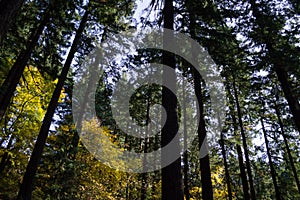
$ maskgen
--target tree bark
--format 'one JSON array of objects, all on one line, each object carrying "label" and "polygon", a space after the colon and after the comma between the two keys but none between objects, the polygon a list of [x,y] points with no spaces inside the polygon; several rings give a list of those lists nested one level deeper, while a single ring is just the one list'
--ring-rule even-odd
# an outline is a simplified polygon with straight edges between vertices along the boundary
[{"label": "tree bark", "polygon": [[24,71],[26,65],[29,59],[31,54],[37,43],[46,25],[49,21],[50,17],[49,12],[47,10],[39,26],[33,31],[28,40],[25,49],[21,51],[16,61],[9,72],[8,76],[7,77],[1,87],[0,92],[0,121],[1,121],[10,103],[10,101],[12,97],[22,75]]},{"label": "tree bark", "polygon": [[[182,176],[181,171],[181,157],[179,156],[177,160],[162,169],[162,200],[183,200]],[[162,129],[162,136],[161,143],[162,147],[166,146],[176,136],[178,129],[177,102],[176,96],[168,89],[165,87],[163,87],[162,92],[162,105],[165,109],[167,114],[167,118],[164,126]],[[171,83],[175,91],[176,85],[175,62],[175,57],[163,51],[163,64],[164,64],[174,69],[170,74],[163,70],[163,85],[167,82]],[[164,28],[173,30],[174,16],[173,0],[164,0]],[[172,154],[180,154],[180,148],[179,141],[177,139],[175,147],[172,152],[162,151],[161,158],[162,164]],[[174,36],[171,34],[164,33],[163,38],[163,46],[169,45],[172,41]]]},{"label": "tree bark", "polygon": [[37,139],[28,164],[23,179],[18,195],[18,200],[30,200],[32,193],[34,176],[35,176],[42,154],[48,134],[54,113],[58,103],[59,97],[71,65],[71,63],[77,50],[78,45],[80,41],[81,36],[84,30],[86,23],[88,19],[88,11],[86,11],[82,19],[79,27],[77,31],[72,45],[66,61],[63,68],[57,84],[48,107]]},{"label": "tree bark", "polygon": [[9,29],[11,24],[14,22],[18,14],[18,12],[25,1],[23,0],[1,0],[0,3],[0,47],[2,44],[3,40],[4,40]]}]

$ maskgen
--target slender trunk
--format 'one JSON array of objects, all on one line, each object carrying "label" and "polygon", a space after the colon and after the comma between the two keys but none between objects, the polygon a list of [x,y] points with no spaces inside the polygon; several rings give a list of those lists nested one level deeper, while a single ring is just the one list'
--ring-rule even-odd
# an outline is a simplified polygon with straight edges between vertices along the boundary
[{"label": "slender trunk", "polygon": [[240,107],[238,95],[236,85],[235,79],[233,76],[233,86],[235,103],[237,108],[238,120],[240,128],[241,136],[242,136],[242,140],[244,151],[246,163],[247,172],[249,180],[250,189],[251,199],[254,200],[256,199],[254,187],[252,174],[251,165],[249,157],[247,142],[247,140],[244,129],[242,118],[241,108]]},{"label": "slender trunk", "polygon": [[[157,171],[154,171],[152,187],[151,188],[152,196],[156,195],[157,191],[157,187],[158,183],[161,178],[160,175],[160,171],[156,170]],[[154,140],[154,144],[153,146],[155,150],[159,148],[160,143],[159,138],[160,136],[157,134],[156,133]],[[154,159],[155,161],[160,158],[159,157],[158,158],[157,153],[154,153]],[[157,167],[155,166],[154,166],[155,168]],[[158,161],[157,163],[159,163]]]},{"label": "slender trunk", "polygon": [[[204,105],[201,84],[201,76],[193,67],[192,74],[193,72],[194,89],[197,99],[199,107],[198,113],[199,115],[198,133],[200,162],[201,179],[202,187],[202,198],[206,200],[213,200],[213,190],[211,178],[211,174],[209,157],[207,147],[206,132],[206,128],[204,116]],[[191,36],[194,40],[196,36],[195,31],[195,25],[196,21],[194,15],[195,14],[191,11],[194,9],[190,9],[190,15],[189,13],[190,22],[189,26]],[[204,154],[204,156],[201,155]],[[194,53],[196,52],[191,52]]]},{"label": "slender trunk", "polygon": [[[143,171],[146,171],[147,169],[148,163],[146,155],[147,151],[148,153],[149,139],[149,127],[148,127],[150,120],[150,110],[151,102],[150,97],[149,90],[151,86],[148,85],[147,90],[147,102],[146,119],[146,124],[147,128],[146,129],[145,138],[144,142],[145,142],[144,146],[144,150],[143,167]],[[142,181],[141,196],[141,200],[145,200],[146,199],[146,195],[148,186],[147,181],[148,177],[146,172],[142,173]]]},{"label": "slender trunk", "polygon": [[[179,156],[177,160],[162,169],[162,200],[183,200],[182,176],[181,171],[181,157]],[[164,126],[162,129],[162,136],[161,143],[162,147],[167,145],[172,139],[174,140],[178,130],[177,102],[176,96],[167,88],[163,87],[162,92],[162,105],[165,109],[167,114],[167,118]],[[175,61],[175,57],[165,52],[163,54],[163,64],[164,64],[174,69],[171,73],[167,73],[164,69],[163,74],[163,86],[167,82],[171,83],[175,92],[176,86]],[[173,0],[164,0],[164,28],[173,30],[174,16]],[[172,152],[162,151],[161,158],[161,162],[164,163],[168,158],[171,154],[180,155],[180,150],[179,139],[176,139],[174,147]],[[165,32],[163,38],[163,46],[166,46],[172,44],[174,36]]]},{"label": "slender trunk", "polygon": [[206,133],[206,128],[204,116],[204,105],[202,92],[201,79],[200,74],[195,70],[193,70],[194,88],[194,89],[197,99],[199,107],[199,123],[197,132],[198,132],[199,145],[200,161],[201,180],[202,186],[202,198],[206,200],[213,200],[213,190],[211,178],[211,174],[209,158],[207,146]]},{"label": "slender trunk", "polygon": [[[250,200],[249,189],[248,180],[247,182],[247,177],[246,173],[245,168],[241,146],[237,143],[236,146],[238,158],[240,173],[241,173],[241,177],[244,197],[245,200]],[[238,130],[238,126],[234,110],[234,99],[231,93],[228,83],[229,81],[227,77],[226,79],[226,83],[227,81],[226,87],[227,93],[229,100],[229,104],[230,114],[232,118],[232,120],[234,131],[234,135],[237,141],[239,141],[240,140],[237,134]]]},{"label": "slender trunk", "polygon": [[59,97],[71,65],[71,63],[77,50],[77,47],[80,41],[81,36],[84,30],[86,23],[88,19],[88,11],[86,11],[82,19],[79,27],[77,31],[72,45],[66,61],[63,68],[57,84],[53,94],[46,113],[37,139],[28,164],[23,179],[19,192],[17,200],[30,200],[32,193],[34,176],[35,176],[42,154],[43,150],[48,134],[49,130],[56,107],[58,103]]},{"label": "slender trunk", "polygon": [[229,169],[227,161],[225,145],[224,140],[224,135],[223,130],[221,133],[220,146],[221,144],[222,154],[225,170],[225,177],[227,188],[228,196],[229,200],[232,200],[232,192],[231,188],[230,179]]},{"label": "slender trunk", "polygon": [[[281,119],[281,116],[279,108],[276,102],[274,102],[275,110],[279,125],[280,125],[281,132],[281,136],[282,134],[284,140],[285,148],[287,152],[289,160],[293,173],[296,183],[298,190],[299,194],[300,192],[300,183],[294,162],[293,158],[291,154],[291,149],[290,151],[288,140],[286,135],[284,131],[284,127],[283,123]],[[278,102],[278,96],[276,96]]]},{"label": "slender trunk", "polygon": [[187,126],[186,119],[187,121],[186,104],[185,81],[183,78],[182,90],[183,92],[183,100],[182,104],[183,114],[183,122],[184,140],[184,149],[185,151],[183,157],[184,169],[184,191],[185,199],[188,200],[190,199],[189,187],[188,178],[189,165],[188,160],[187,140]]},{"label": "slender trunk", "polygon": [[18,14],[18,12],[23,4],[24,2],[24,0],[1,0],[0,3],[0,46],[1,46],[3,41],[5,38],[6,34],[8,31],[10,27],[10,26],[15,20]]},{"label": "slender trunk", "polygon": [[[80,109],[78,115],[78,117],[76,123],[76,130],[74,133],[72,140],[71,148],[68,153],[70,158],[74,160],[78,151],[79,137],[79,133],[81,133],[82,127],[82,123],[84,119],[86,109],[88,100],[89,99],[92,92],[92,85],[98,80],[97,73],[97,67],[99,66],[100,60],[100,53],[98,52],[96,52],[95,62],[91,64],[91,65],[89,73],[87,88],[86,88],[83,99],[80,102]],[[70,97],[71,99],[71,94]]]},{"label": "slender trunk", "polygon": [[33,31],[28,40],[25,49],[21,51],[16,61],[9,72],[9,73],[7,77],[1,87],[0,92],[0,121],[1,121],[10,103],[10,101],[12,97],[22,75],[26,65],[30,57],[31,53],[36,45],[44,29],[50,18],[49,11],[46,11],[46,12],[43,19],[38,27]]},{"label": "slender trunk", "polygon": [[271,175],[275,191],[276,197],[277,200],[280,200],[281,198],[280,192],[279,189],[276,178],[276,173],[275,169],[273,165],[272,158],[269,146],[269,140],[268,142],[267,134],[264,123],[263,119],[261,116],[260,120],[262,127],[264,137],[267,153],[268,158],[270,167]]}]

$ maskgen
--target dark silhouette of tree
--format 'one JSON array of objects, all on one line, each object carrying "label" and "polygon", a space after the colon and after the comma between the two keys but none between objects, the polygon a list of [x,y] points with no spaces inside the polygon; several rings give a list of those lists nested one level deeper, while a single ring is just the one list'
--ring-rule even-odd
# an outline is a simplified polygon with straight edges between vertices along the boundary
[{"label": "dark silhouette of tree", "polygon": [[0,122],[3,117],[10,103],[10,101],[14,93],[18,83],[22,75],[29,58],[30,58],[31,54],[35,47],[47,23],[49,22],[50,16],[49,10],[47,10],[44,15],[38,27],[33,30],[27,42],[26,47],[25,49],[21,51],[16,61],[15,62],[1,87],[0,92]]},{"label": "dark silhouette of tree", "polygon": [[[289,54],[291,53],[287,51],[288,59],[283,57],[281,52],[286,50],[281,48],[283,47],[275,44],[279,41],[284,44],[288,47],[290,47],[289,43],[285,41],[285,38],[280,35],[276,31],[280,30],[284,25],[280,17],[272,18],[272,15],[268,16],[265,14],[259,11],[259,5],[253,0],[249,0],[255,21],[258,27],[258,31],[262,41],[266,46],[267,50],[269,51],[270,61],[273,65],[273,70],[276,74],[281,87],[283,91],[294,119],[297,129],[300,134],[300,105],[298,100],[292,90],[292,86],[290,82],[288,72],[294,72],[294,74],[298,74],[297,69],[293,69],[294,67],[299,66],[299,60],[294,63],[292,58]],[[299,57],[299,52],[296,52],[298,55]],[[290,49],[287,50],[291,51]],[[271,13],[271,11],[268,12]]]},{"label": "dark silhouette of tree", "polygon": [[[238,158],[239,166],[242,182],[243,189],[243,193],[244,199],[250,199],[249,192],[249,187],[246,173],[242,149],[238,142],[236,142],[236,146]],[[231,115],[234,131],[234,135],[237,141],[241,141],[240,140],[237,134],[238,130],[238,125],[236,117],[235,109],[235,103],[230,89],[229,86],[228,78],[226,78],[227,83],[226,84],[226,88],[227,94],[229,101],[230,117]]]},{"label": "dark silhouette of tree", "polygon": [[250,190],[251,198],[252,200],[256,199],[255,194],[253,179],[252,173],[250,160],[248,150],[247,140],[244,128],[242,117],[242,113],[239,100],[237,87],[236,86],[236,81],[234,75],[233,76],[233,83],[232,81],[233,87],[233,92],[236,106],[238,118],[238,122],[240,127],[240,130],[242,138],[243,147],[245,156],[247,172],[249,180]]},{"label": "dark silhouette of tree", "polygon": [[271,173],[272,180],[274,185],[276,195],[276,199],[279,200],[281,199],[281,197],[279,189],[276,178],[276,172],[274,168],[273,161],[272,163],[272,158],[270,150],[269,143],[267,136],[267,134],[264,123],[263,118],[262,116],[260,120],[261,121],[262,129],[264,137],[266,147],[267,151]]},{"label": "dark silhouette of tree", "polygon": [[[181,168],[181,159],[180,157],[169,165],[162,169],[162,200],[183,200],[183,190]],[[174,138],[177,133],[178,129],[177,104],[176,94],[174,94],[167,88],[163,87],[162,92],[162,106],[165,108],[167,115],[166,123],[162,129],[161,144],[163,146],[167,145]],[[164,71],[163,74],[163,83],[167,81],[171,83],[175,89],[176,78],[175,69],[175,57],[171,55],[164,52],[163,55],[163,64],[164,64],[174,69],[174,71],[170,74]],[[164,28],[173,30],[174,19],[174,15],[173,0],[164,0],[164,6],[163,10],[164,16],[163,20],[164,22]],[[179,141],[176,141],[176,147],[172,150],[175,152],[168,152],[162,151],[162,163],[168,158],[169,154],[176,154],[180,155],[180,150]],[[163,38],[163,45],[170,45],[173,39],[173,35],[165,32]]]},{"label": "dark silhouette of tree", "polygon": [[76,52],[83,32],[88,19],[89,13],[87,9],[82,19],[80,25],[77,31],[74,39],[69,53],[59,78],[58,82],[54,91],[50,102],[41,128],[33,150],[22,181],[19,192],[18,197],[19,200],[30,200],[32,194],[33,182],[42,154],[48,134],[49,130],[56,107],[57,106],[59,97],[63,88],[64,83],[66,79],[73,59]]}]

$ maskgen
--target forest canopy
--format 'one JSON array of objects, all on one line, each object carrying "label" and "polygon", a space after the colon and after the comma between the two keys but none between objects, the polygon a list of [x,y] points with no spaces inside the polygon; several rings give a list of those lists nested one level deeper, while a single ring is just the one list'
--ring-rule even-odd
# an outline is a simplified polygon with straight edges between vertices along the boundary
[{"label": "forest canopy", "polygon": [[[300,199],[300,3],[296,0],[242,0],[238,1],[228,0],[150,0],[137,1],[123,0],[0,0],[0,195],[0,199],[6,200],[55,199],[83,199],[140,200],[161,199],[165,200],[262,199],[274,199],[279,200]],[[147,35],[139,34],[149,30],[152,34]]]}]

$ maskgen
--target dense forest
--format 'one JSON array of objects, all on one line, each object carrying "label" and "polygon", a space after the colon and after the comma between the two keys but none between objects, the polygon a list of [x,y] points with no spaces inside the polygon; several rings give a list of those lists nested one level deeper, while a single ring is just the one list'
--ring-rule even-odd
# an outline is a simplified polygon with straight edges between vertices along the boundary
[{"label": "dense forest", "polygon": [[[300,4],[298,0],[149,0],[0,0],[0,199],[6,200],[53,199],[89,199],[144,200],[157,199],[170,200],[257,199],[296,200],[300,198]],[[150,30],[157,34],[129,36],[123,33]],[[142,44],[145,39],[159,43],[160,47]],[[211,89],[208,79],[209,74],[216,84],[215,91]],[[194,61],[200,58],[201,62],[197,67]],[[132,43],[138,47],[135,52],[132,48]],[[203,68],[211,72],[203,75]],[[153,74],[152,82],[147,80]]]}]

